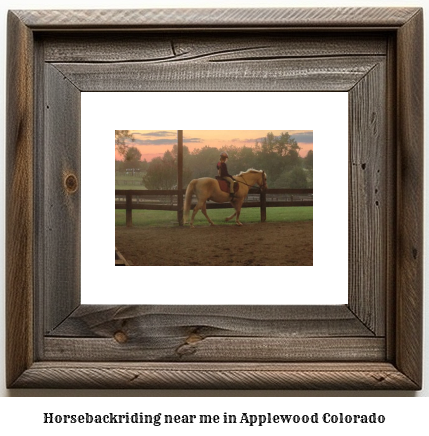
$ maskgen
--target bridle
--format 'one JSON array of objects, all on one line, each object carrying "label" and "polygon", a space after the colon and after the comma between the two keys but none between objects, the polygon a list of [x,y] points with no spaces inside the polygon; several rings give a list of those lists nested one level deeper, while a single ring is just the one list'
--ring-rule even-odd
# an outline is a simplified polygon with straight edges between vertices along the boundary
[{"label": "bridle", "polygon": [[[266,188],[266,180],[265,173],[266,172],[262,171],[262,176],[263,184],[260,188],[261,190],[265,190]],[[243,184],[250,187],[252,187],[255,185],[251,185],[247,183],[242,173],[239,177],[242,177],[244,181],[244,182],[235,179],[234,178],[235,182]]]},{"label": "bridle", "polygon": [[253,185],[248,184],[245,180],[244,176],[242,175],[239,176],[242,177],[244,180],[244,182],[234,179],[235,182],[243,184],[250,187],[253,187]]}]

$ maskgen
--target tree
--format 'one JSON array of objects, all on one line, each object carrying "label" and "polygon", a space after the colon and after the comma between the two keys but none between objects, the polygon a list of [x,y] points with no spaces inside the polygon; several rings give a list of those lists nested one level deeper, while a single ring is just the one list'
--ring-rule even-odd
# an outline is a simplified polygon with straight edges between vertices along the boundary
[{"label": "tree", "polygon": [[287,157],[296,161],[299,156],[299,152],[300,148],[296,140],[287,132],[285,132],[280,135],[277,139],[275,150],[279,155],[283,157]]},{"label": "tree", "polygon": [[313,186],[313,150],[309,150],[306,157],[304,159],[304,166],[306,173],[308,183],[308,187],[312,188]]},{"label": "tree", "polygon": [[140,164],[142,172],[143,171],[147,171],[149,164],[145,158]]},{"label": "tree", "polygon": [[217,175],[216,165],[219,160],[220,152],[218,148],[215,147],[205,146],[201,149],[197,149],[193,151],[189,157],[190,167],[193,171],[193,178],[206,177],[213,177]]},{"label": "tree", "polygon": [[313,150],[309,150],[306,157],[304,159],[304,166],[306,169],[313,170]]},{"label": "tree", "polygon": [[139,150],[135,147],[129,147],[125,155],[124,162],[124,166],[125,170],[129,169],[133,169],[133,175],[135,169],[139,169],[140,171],[141,166],[141,162],[140,160],[142,155],[141,154]]},{"label": "tree", "polygon": [[129,162],[140,162],[142,156],[140,151],[135,147],[132,147],[128,148],[126,153],[125,156],[124,161]]},{"label": "tree", "polygon": [[177,162],[170,151],[165,151],[163,158],[159,157],[152,159],[148,166],[146,174],[143,177],[143,182],[147,189],[165,189],[163,190],[174,189],[177,185],[177,179],[178,175],[177,170]]},{"label": "tree", "polygon": [[115,146],[119,154],[124,158],[127,152],[128,148],[127,140],[132,140],[130,141],[134,142],[134,138],[132,133],[130,133],[130,130],[115,130]]},{"label": "tree", "polygon": [[266,138],[263,138],[260,145],[257,143],[258,150],[264,154],[269,154],[273,153],[282,158],[284,158],[284,162],[288,163],[290,165],[295,163],[298,161],[300,148],[297,142],[288,132],[282,133],[278,136],[276,136],[271,132],[267,134]]},{"label": "tree", "polygon": [[308,184],[306,172],[302,167],[296,165],[293,169],[283,172],[273,185],[274,188],[301,189],[304,189],[308,187]]},{"label": "tree", "polygon": [[[190,154],[189,147],[185,145],[183,145],[183,158],[185,162],[188,158]],[[174,144],[171,152],[175,160],[176,159],[177,161],[178,155],[178,145],[176,144]]]},{"label": "tree", "polygon": [[244,147],[239,148],[236,158],[241,171],[245,171],[251,168],[260,169],[260,164],[257,160],[257,156],[252,147],[242,146]]},{"label": "tree", "polygon": [[115,160],[115,171],[116,173],[121,172],[124,170],[123,166],[124,162],[123,161]]},{"label": "tree", "polygon": [[297,142],[288,132],[284,132],[277,136],[270,132],[269,132],[266,137],[256,144],[256,151],[258,159],[258,166],[266,171],[270,178],[270,183],[272,186],[281,184],[276,182],[281,175],[290,171],[294,168],[301,166],[301,159],[299,155],[300,148]]}]

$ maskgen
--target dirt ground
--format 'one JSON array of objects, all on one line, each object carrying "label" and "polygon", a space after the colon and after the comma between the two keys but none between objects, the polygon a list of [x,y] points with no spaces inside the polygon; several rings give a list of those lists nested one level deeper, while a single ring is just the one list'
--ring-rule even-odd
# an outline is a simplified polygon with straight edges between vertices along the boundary
[{"label": "dirt ground", "polygon": [[258,266],[311,266],[313,262],[313,225],[312,221],[288,223],[268,223],[246,224],[240,227],[234,225],[213,226],[200,226],[192,229],[187,226],[170,228],[166,227],[116,227],[116,246],[123,256],[134,265],[145,266]]}]

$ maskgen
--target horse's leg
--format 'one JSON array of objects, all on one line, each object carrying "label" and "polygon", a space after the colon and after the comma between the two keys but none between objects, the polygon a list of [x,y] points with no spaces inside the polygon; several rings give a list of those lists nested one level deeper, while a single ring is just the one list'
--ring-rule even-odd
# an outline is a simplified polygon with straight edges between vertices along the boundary
[{"label": "horse's leg", "polygon": [[206,210],[206,200],[198,200],[198,201],[193,211],[193,212],[190,223],[190,227],[194,227],[193,224],[194,218],[198,211],[201,209],[203,213],[211,225],[215,225],[214,224],[208,216]]},{"label": "horse's leg", "polygon": [[195,206],[195,207],[192,214],[190,222],[190,227],[193,228],[194,226],[193,224],[195,216],[196,215],[198,211],[200,206],[199,203]]},{"label": "horse's leg", "polygon": [[206,207],[206,203],[205,201],[202,207],[202,212],[212,227],[213,226],[215,225],[211,219],[209,217],[207,213]]},{"label": "horse's leg", "polygon": [[235,212],[230,216],[225,219],[226,223],[227,222],[234,218],[236,216],[236,212]]},{"label": "horse's leg", "polygon": [[239,217],[240,215],[241,209],[237,211],[236,218],[236,225],[240,226],[244,225],[239,221]]},{"label": "horse's leg", "polygon": [[234,203],[234,205],[236,212],[236,225],[240,226],[244,225],[239,221],[239,218],[241,211],[242,206],[244,199],[241,199]]}]

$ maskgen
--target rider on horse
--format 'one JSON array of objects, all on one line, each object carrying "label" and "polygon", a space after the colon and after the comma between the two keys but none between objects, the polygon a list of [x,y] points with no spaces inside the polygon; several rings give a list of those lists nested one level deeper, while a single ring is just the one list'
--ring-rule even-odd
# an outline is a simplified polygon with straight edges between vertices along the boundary
[{"label": "rider on horse", "polygon": [[218,176],[228,182],[229,185],[230,195],[232,199],[234,196],[234,184],[235,182],[233,176],[229,175],[227,167],[226,162],[228,159],[228,155],[225,151],[220,154],[220,159],[218,163],[217,164]]}]

